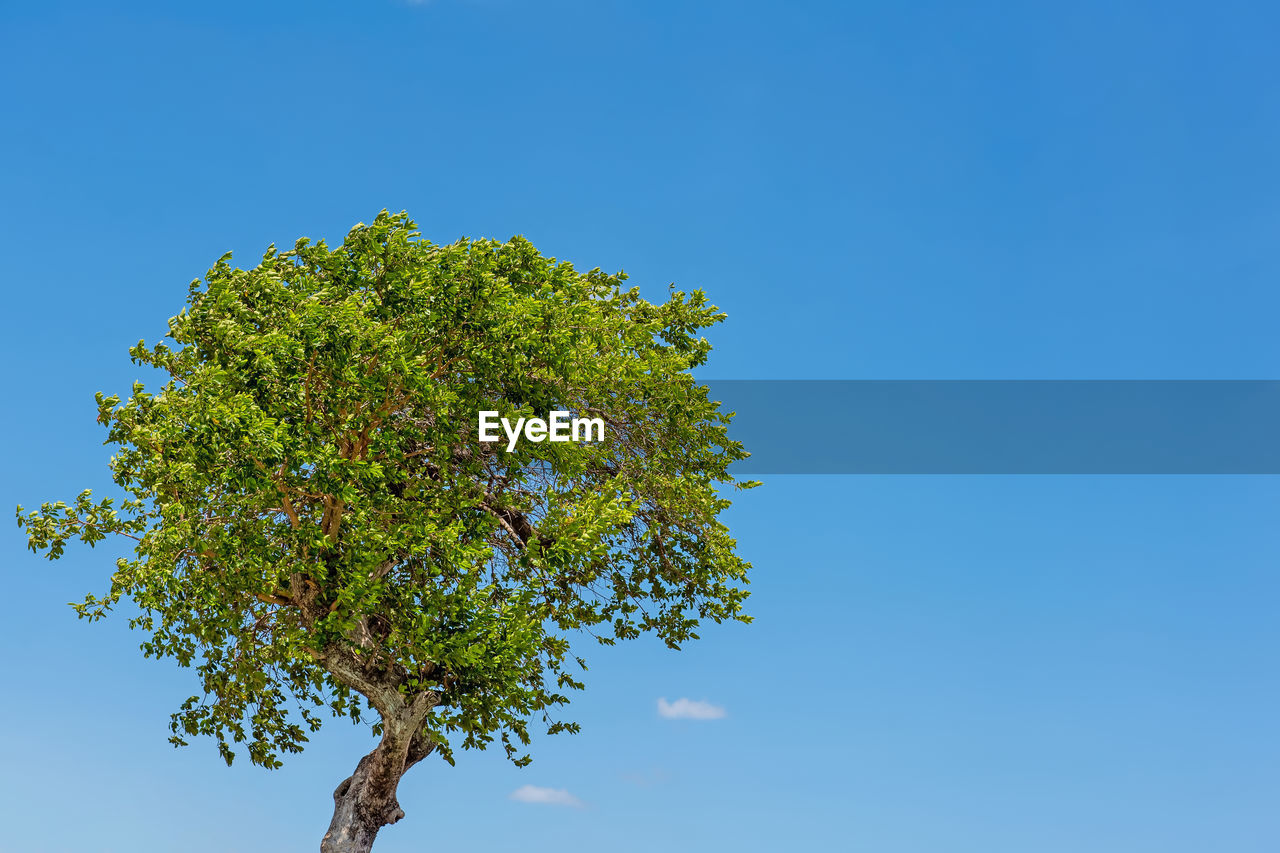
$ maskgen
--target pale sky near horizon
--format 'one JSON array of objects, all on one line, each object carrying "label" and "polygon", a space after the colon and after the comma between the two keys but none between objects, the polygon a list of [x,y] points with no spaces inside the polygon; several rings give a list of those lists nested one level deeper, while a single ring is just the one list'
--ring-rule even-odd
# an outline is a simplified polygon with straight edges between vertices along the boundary
[{"label": "pale sky near horizon", "polygon": [[[0,5],[0,71],[7,82],[0,155],[3,399],[0,505],[37,505],[108,485],[92,395],[155,379],[128,362],[130,344],[159,340],[193,280],[229,249],[241,265],[302,235],[334,241],[381,209],[407,210],[429,239],[524,234],[546,254],[627,273],[649,295],[701,286],[730,318],[714,331],[708,377],[765,378],[1280,378],[1276,239],[1280,226],[1279,14],[1264,3],[769,3],[475,0],[102,5],[58,1]],[[727,519],[755,568],[750,626],[720,626],[678,655],[649,639],[589,652],[588,686],[572,705],[583,734],[536,739],[533,765],[511,768],[497,751],[415,767],[400,788],[406,819],[379,837],[379,853],[439,848],[482,851],[847,850],[871,853],[1269,853],[1280,848],[1280,644],[1276,477],[776,476],[740,498]],[[332,811],[331,792],[372,744],[364,731],[334,721],[280,771],[224,766],[208,741],[177,751],[166,742],[168,715],[194,688],[192,672],[142,658],[121,614],[90,626],[65,604],[106,588],[114,551],[74,548],[55,564],[33,556],[15,526],[1,539],[6,597],[0,628],[1,853],[255,853],[315,850]]]}]

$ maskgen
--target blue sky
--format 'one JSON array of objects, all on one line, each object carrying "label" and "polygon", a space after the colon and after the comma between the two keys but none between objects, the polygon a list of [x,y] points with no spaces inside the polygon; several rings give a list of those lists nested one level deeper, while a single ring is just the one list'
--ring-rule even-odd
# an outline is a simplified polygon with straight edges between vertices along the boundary
[{"label": "blue sky", "polygon": [[[7,82],[0,155],[3,400],[0,505],[35,504],[108,484],[91,394],[149,378],[127,361],[127,346],[160,337],[193,280],[227,249],[251,265],[269,243],[341,235],[382,208],[407,209],[430,239],[524,234],[545,252],[586,267],[624,268],[646,292],[700,285],[728,312],[707,375],[728,378],[1276,378],[1280,139],[1276,13],[1257,3],[729,3],[480,1],[167,4],[54,2],[0,6],[0,73]],[[1274,477],[789,477],[747,494],[728,518],[755,567],[754,625],[719,628],[679,655],[648,641],[593,652],[589,688],[575,703],[583,734],[538,740],[534,764],[518,771],[490,753],[415,768],[400,787],[408,818],[379,837],[382,853],[437,847],[494,851],[847,850],[871,853],[1272,850],[1280,848],[1280,689]],[[168,714],[193,686],[189,672],[141,658],[122,618],[86,626],[64,604],[105,587],[111,552],[76,550],[55,564],[30,556],[16,527],[1,540],[6,598],[0,629],[0,811],[7,817],[3,851],[312,851],[329,819],[331,790],[371,745],[361,730],[334,724],[279,772],[223,766],[207,742],[176,752],[166,743]],[[711,702],[726,716],[705,720],[663,718],[658,699]],[[524,785],[565,791],[582,806],[511,800]]]}]

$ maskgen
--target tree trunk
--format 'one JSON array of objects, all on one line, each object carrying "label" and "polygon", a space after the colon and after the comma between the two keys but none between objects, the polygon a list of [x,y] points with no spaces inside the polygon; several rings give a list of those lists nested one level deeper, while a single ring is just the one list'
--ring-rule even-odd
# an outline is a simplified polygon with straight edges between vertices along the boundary
[{"label": "tree trunk", "polygon": [[321,843],[321,853],[369,853],[381,827],[398,822],[405,815],[396,798],[397,783],[407,770],[430,753],[435,745],[418,735],[407,737],[404,732],[384,722],[385,733],[382,740],[374,750],[360,760],[352,776],[342,782],[334,792],[335,809],[330,826]]}]

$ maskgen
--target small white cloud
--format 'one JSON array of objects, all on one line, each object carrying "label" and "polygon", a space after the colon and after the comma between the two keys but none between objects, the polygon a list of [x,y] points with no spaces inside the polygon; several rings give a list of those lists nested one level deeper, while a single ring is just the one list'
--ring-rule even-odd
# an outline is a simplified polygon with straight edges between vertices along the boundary
[{"label": "small white cloud", "polygon": [[564,789],[555,789],[530,785],[523,785],[509,795],[511,799],[519,802],[548,805],[567,806],[577,808],[582,808],[584,803]]},{"label": "small white cloud", "polygon": [[684,719],[705,720],[720,719],[727,716],[726,708],[704,701],[696,701],[685,698],[680,698],[670,703],[664,698],[659,698],[657,704],[659,715],[669,719]]}]

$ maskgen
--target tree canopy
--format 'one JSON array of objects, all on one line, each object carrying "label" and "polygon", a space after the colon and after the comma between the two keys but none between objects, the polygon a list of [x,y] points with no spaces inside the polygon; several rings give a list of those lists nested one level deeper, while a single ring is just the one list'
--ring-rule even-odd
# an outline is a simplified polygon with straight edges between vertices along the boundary
[{"label": "tree canopy", "polygon": [[[186,307],[170,321],[166,342],[133,347],[132,358],[167,375],[157,391],[136,383],[128,399],[98,394],[99,418],[115,451],[109,468],[123,500],[82,495],[17,515],[32,548],[56,559],[73,538],[93,545],[112,535],[131,539],[103,594],[74,605],[82,618],[98,619],[126,596],[140,608],[130,624],[148,633],[143,652],[196,668],[201,688],[172,715],[173,743],[209,734],[229,764],[238,749],[266,768],[302,747],[328,714],[359,719],[372,707],[376,731],[406,755],[399,772],[433,751],[452,761],[455,750],[500,742],[517,764],[528,761],[529,723],[542,722],[550,733],[577,729],[557,712],[581,680],[583,637],[607,644],[651,632],[674,649],[694,637],[702,621],[742,620],[748,567],[719,516],[729,504],[724,489],[754,485],[735,481],[728,467],[747,453],[726,434],[729,417],[690,375],[711,350],[701,331],[724,317],[700,292],[671,291],[663,304],[648,303],[621,273],[585,272],[542,255],[526,240],[462,240],[442,246],[423,239],[406,215],[384,212],[333,248],[301,238],[289,252],[270,247],[254,269],[234,268],[228,253],[190,287]],[[604,419],[604,441],[489,444],[477,441],[477,412],[543,417],[553,408]]]}]

